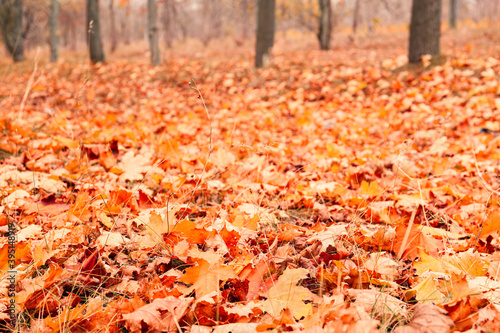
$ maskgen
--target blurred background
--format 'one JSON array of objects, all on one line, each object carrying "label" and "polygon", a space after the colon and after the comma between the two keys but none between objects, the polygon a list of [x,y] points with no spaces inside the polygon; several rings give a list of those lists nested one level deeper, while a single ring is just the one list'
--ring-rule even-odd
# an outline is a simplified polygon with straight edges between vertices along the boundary
[{"label": "blurred background", "polygon": [[[257,0],[158,0],[156,4],[160,47],[166,58],[178,54],[191,54],[211,52],[253,52],[256,32]],[[330,49],[366,42],[390,43],[395,38],[401,38],[401,43],[407,43],[412,4],[412,0],[330,0],[330,18]],[[98,0],[101,38],[108,60],[135,56],[146,57],[149,51],[147,38],[148,0]],[[300,50],[320,47],[318,39],[320,0],[276,0],[276,18],[275,43],[277,47]],[[442,30],[476,28],[488,29],[498,18],[500,0],[442,0]],[[59,0],[59,34],[62,55],[87,55],[88,27],[86,23],[87,5],[86,0]],[[3,7],[14,2],[22,2],[22,31],[24,51],[28,55],[39,46],[43,52],[49,52],[49,16],[54,0],[0,0]],[[0,17],[2,21],[2,34],[8,29],[8,17],[0,7]],[[456,6],[456,27],[450,27],[451,6]],[[0,47],[2,58],[10,58],[7,47]]]}]

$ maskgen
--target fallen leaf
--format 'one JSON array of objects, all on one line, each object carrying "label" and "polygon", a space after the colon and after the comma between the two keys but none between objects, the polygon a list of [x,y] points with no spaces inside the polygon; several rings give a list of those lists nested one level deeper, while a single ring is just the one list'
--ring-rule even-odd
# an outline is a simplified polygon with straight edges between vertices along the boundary
[{"label": "fallen leaf", "polygon": [[420,333],[424,332],[429,333],[443,333],[450,332],[454,325],[453,320],[445,314],[447,312],[432,304],[417,304],[414,309],[412,318],[409,324],[407,325],[396,328],[395,333]]},{"label": "fallen leaf", "polygon": [[142,329],[143,323],[152,329],[168,331],[177,330],[179,326],[179,321],[186,311],[189,306],[193,302],[193,298],[187,298],[170,296],[162,299],[156,299],[151,303],[145,305],[131,313],[123,314],[123,318],[130,329],[136,331]]},{"label": "fallen leaf", "polygon": [[312,313],[312,305],[306,301],[311,301],[314,295],[306,288],[296,285],[301,280],[307,278],[308,273],[306,269],[298,268],[300,269],[286,269],[278,279],[276,283],[271,287],[267,293],[267,299],[263,304],[262,308],[272,316],[276,317],[280,316],[281,311],[288,309],[291,311],[295,319],[300,319],[309,315]]}]

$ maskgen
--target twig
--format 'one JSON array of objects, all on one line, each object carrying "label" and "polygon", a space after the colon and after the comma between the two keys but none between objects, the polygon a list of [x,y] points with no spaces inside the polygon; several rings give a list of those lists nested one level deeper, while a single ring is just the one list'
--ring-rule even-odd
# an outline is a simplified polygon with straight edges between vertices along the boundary
[{"label": "twig", "polygon": [[403,241],[397,255],[398,259],[401,259],[406,247],[413,223],[415,218],[418,207],[417,208],[417,209],[413,211],[411,217],[406,231],[404,236]]},{"label": "twig", "polygon": [[209,156],[210,156],[212,149],[212,126],[210,116],[205,102],[200,90],[198,89],[196,85],[196,82],[193,78],[189,83],[190,88],[198,92],[198,98],[202,101],[204,108],[206,112],[209,123],[210,134],[209,139]]},{"label": "twig", "polygon": [[208,119],[209,127],[209,149],[206,161],[203,168],[202,172],[196,184],[194,189],[190,192],[194,194],[199,187],[203,179],[203,177],[206,172],[207,167],[211,156],[212,150],[212,126],[210,116],[205,102],[201,92],[197,86],[196,87],[196,82],[193,78],[189,83],[190,88],[194,90],[198,93],[198,98],[201,99],[203,105]]},{"label": "twig", "polygon": [[21,119],[23,115],[25,104],[27,100],[29,93],[32,88],[38,81],[37,79],[36,83],[34,78],[37,71],[38,65],[38,60],[39,52],[40,48],[38,47],[35,55],[35,59],[34,68],[31,74],[27,84],[26,90],[21,103],[20,108],[18,115],[18,119]]}]

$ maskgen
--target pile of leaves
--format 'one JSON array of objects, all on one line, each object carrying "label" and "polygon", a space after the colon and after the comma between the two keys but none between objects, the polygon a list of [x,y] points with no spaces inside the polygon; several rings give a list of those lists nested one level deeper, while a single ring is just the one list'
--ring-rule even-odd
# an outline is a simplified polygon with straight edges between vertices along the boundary
[{"label": "pile of leaves", "polygon": [[[152,332],[171,331],[212,332],[271,331],[418,332],[423,326],[433,332],[473,329],[500,331],[499,177],[500,167],[500,58],[472,56],[467,51],[423,69],[399,68],[407,59],[395,56],[381,61],[328,58],[318,52],[277,54],[272,67],[254,71],[251,58],[202,61],[175,59],[155,69],[145,64],[111,63],[100,65],[44,65],[32,72],[4,74],[0,83],[0,150],[1,229],[4,236],[12,223],[16,229],[16,308],[18,330],[45,332],[69,331]],[[9,268],[7,237],[1,239],[0,269],[5,277]],[[7,297],[0,301],[2,327],[10,327]],[[9,282],[3,277],[1,287],[5,296]]]}]

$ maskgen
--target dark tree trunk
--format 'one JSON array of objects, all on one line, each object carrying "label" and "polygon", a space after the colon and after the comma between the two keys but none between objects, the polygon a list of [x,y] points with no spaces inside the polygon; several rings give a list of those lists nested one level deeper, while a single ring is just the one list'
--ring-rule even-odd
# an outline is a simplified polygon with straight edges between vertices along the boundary
[{"label": "dark tree trunk", "polygon": [[111,43],[110,50],[112,54],[116,49],[117,47],[117,39],[116,24],[115,15],[114,4],[114,0],[110,0],[109,6],[110,16],[110,25]]},{"label": "dark tree trunk", "polygon": [[330,0],[319,0],[319,10],[320,14],[319,19],[319,26],[318,37],[320,44],[321,50],[329,50],[330,46],[331,19],[331,9]]},{"label": "dark tree trunk", "polygon": [[409,61],[413,63],[421,61],[421,56],[428,54],[432,56],[436,56],[440,54],[440,35],[441,13],[441,0],[413,0],[410,29],[409,52]]},{"label": "dark tree trunk", "polygon": [[99,7],[98,0],[87,0],[87,21],[89,48],[90,54],[90,58],[93,63],[104,62],[105,60],[105,56],[104,51],[102,46],[100,26]]},{"label": "dark tree trunk", "polygon": [[356,34],[358,25],[359,16],[360,4],[360,0],[355,0],[355,6],[353,16],[353,22],[352,26],[353,34]]},{"label": "dark tree trunk", "polygon": [[151,65],[158,66],[161,62],[161,57],[159,47],[159,43],[157,19],[157,0],[148,0],[147,4],[148,12],[147,26],[148,30],[148,38],[150,47],[151,61]]},{"label": "dark tree trunk", "polygon": [[257,27],[256,49],[255,66],[259,68],[267,66],[270,62],[271,50],[274,44],[275,20],[275,0],[258,0]]},{"label": "dark tree trunk", "polygon": [[55,62],[59,59],[60,49],[61,32],[60,30],[59,21],[60,5],[59,0],[52,0],[51,2],[48,22],[49,20],[50,39],[49,37],[50,45],[50,61]]},{"label": "dark tree trunk", "polygon": [[16,62],[24,60],[23,35],[23,0],[0,0],[0,24],[4,43],[9,53]]},{"label": "dark tree trunk", "polygon": [[455,30],[457,26],[458,14],[459,0],[450,0],[449,17],[449,24],[451,29],[454,30]]}]

